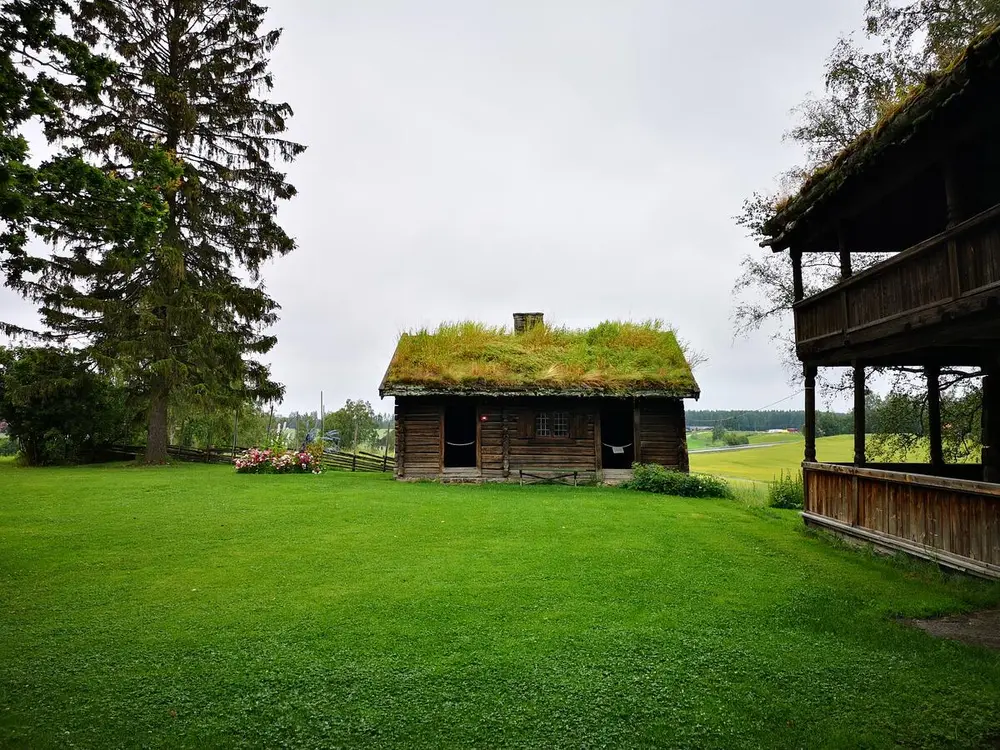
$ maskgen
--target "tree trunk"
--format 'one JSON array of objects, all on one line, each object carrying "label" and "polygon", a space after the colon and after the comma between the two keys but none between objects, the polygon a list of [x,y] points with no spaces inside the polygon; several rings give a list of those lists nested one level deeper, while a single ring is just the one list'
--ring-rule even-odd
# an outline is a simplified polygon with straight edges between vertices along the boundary
[{"label": "tree trunk", "polygon": [[167,418],[168,396],[167,388],[159,386],[153,391],[149,413],[145,464],[155,465],[166,464],[168,457],[167,451],[168,441]]}]

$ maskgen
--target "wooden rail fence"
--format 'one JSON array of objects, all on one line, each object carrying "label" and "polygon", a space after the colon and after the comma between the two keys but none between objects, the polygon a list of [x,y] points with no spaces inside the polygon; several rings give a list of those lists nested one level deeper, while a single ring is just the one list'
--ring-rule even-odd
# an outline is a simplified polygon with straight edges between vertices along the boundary
[{"label": "wooden rail fence", "polygon": [[353,453],[325,451],[321,462],[326,467],[343,470],[355,471],[378,472],[395,471],[395,457],[360,451]]},{"label": "wooden rail fence", "polygon": [[[323,466],[330,469],[363,472],[386,472],[395,470],[395,459],[391,456],[381,455],[360,451],[354,453],[344,452],[325,451],[321,460]],[[179,460],[204,463],[231,464],[235,454],[231,448],[202,450],[177,446],[168,446],[168,455]],[[135,458],[146,450],[144,446],[114,446],[109,449],[109,453],[122,457]],[[236,447],[235,456],[246,452],[248,448]]]}]

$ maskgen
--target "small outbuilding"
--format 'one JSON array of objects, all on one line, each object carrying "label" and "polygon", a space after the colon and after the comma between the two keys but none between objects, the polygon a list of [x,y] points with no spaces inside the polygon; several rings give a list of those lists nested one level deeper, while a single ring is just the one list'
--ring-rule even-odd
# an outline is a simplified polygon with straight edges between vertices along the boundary
[{"label": "small outbuilding", "polygon": [[401,336],[380,388],[380,395],[395,397],[397,479],[437,478],[458,481],[531,481],[556,478],[571,482],[620,481],[628,476],[634,462],[654,463],[682,471],[688,470],[683,399],[701,395],[689,363],[673,332],[658,322],[636,323],[606,322],[586,331],[546,326],[541,313],[516,313],[513,330],[468,323],[443,325],[434,332],[422,331]]}]

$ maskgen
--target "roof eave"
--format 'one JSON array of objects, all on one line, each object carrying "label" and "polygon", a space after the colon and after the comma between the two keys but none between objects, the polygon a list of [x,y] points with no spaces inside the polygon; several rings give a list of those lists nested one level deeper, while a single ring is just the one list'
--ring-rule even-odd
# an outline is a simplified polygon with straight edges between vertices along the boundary
[{"label": "roof eave", "polygon": [[788,249],[797,230],[796,224],[815,208],[840,190],[855,168],[869,169],[872,156],[864,150],[877,153],[900,138],[906,140],[921,126],[928,113],[950,105],[953,98],[962,96],[975,75],[983,75],[976,67],[985,62],[995,65],[1000,53],[1000,21],[980,33],[951,65],[941,72],[934,83],[923,88],[886,120],[878,123],[863,133],[822,168],[822,176],[797,194],[791,201],[766,222],[776,229],[760,246],[769,246],[775,251]]}]

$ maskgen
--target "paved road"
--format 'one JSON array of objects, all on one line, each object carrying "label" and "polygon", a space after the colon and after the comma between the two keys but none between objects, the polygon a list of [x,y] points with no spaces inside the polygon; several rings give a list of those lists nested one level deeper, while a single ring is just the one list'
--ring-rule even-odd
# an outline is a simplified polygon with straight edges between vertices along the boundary
[{"label": "paved road", "polygon": [[689,451],[689,454],[736,451],[761,448],[772,447],[782,445],[786,445],[795,441],[785,441],[772,443],[731,446],[712,448],[700,449]]}]

